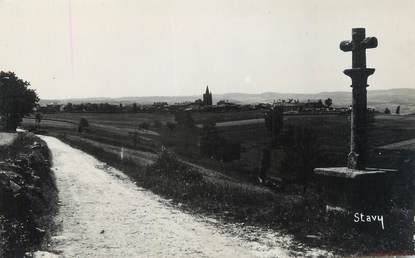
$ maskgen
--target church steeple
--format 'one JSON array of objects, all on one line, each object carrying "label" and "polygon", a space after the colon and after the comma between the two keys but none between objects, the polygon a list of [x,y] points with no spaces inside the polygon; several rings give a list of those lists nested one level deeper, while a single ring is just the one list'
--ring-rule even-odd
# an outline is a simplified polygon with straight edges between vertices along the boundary
[{"label": "church steeple", "polygon": [[203,104],[207,106],[213,105],[212,104],[212,94],[209,90],[208,85],[206,88],[205,94],[203,94]]}]

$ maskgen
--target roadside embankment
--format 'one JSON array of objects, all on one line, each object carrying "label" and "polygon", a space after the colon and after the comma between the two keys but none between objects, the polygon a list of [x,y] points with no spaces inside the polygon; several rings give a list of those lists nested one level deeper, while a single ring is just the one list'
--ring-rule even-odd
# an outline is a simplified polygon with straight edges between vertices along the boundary
[{"label": "roadside embankment", "polygon": [[57,191],[54,180],[54,177],[50,169],[50,156],[48,147],[43,141],[34,135],[29,133],[18,133],[10,144],[0,146],[0,257],[23,257],[25,253],[47,248],[47,243],[51,233],[55,228],[53,221],[53,217],[57,209]]}]

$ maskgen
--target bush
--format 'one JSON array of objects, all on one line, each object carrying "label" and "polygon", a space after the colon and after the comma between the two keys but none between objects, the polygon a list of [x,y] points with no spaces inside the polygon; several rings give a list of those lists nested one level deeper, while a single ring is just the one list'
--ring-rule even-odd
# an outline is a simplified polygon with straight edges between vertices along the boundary
[{"label": "bush", "polygon": [[83,118],[81,118],[79,124],[78,128],[78,132],[83,132],[84,129],[89,127],[89,123],[87,119]]},{"label": "bush", "polygon": [[167,127],[170,131],[171,132],[176,128],[176,124],[172,122],[167,122],[166,127],[167,125]]},{"label": "bush", "polygon": [[273,108],[265,113],[265,125],[267,129],[271,132],[272,142],[271,140],[271,145],[274,147],[278,143],[280,135],[283,129],[283,118],[284,120],[283,111],[283,106],[274,106]]},{"label": "bush", "polygon": [[148,168],[148,171],[151,171],[152,174],[156,173],[156,174],[168,177],[169,180],[189,182],[193,182],[202,180],[203,176],[188,165],[180,161],[174,153],[165,149],[160,152],[155,163]]},{"label": "bush", "polygon": [[150,124],[147,122],[143,122],[141,123],[140,123],[138,127],[141,129],[146,130],[148,130],[150,128]]}]

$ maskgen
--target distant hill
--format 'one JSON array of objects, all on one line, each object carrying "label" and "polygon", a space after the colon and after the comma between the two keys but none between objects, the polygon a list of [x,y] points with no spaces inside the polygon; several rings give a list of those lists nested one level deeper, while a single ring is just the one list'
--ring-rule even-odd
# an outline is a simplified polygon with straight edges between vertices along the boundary
[{"label": "distant hill", "polygon": [[[233,102],[244,104],[250,104],[264,102],[272,102],[279,99],[290,99],[288,98],[298,99],[302,101],[310,99],[310,100],[331,98],[335,106],[347,106],[351,104],[351,92],[345,92],[339,91],[337,92],[323,92],[312,94],[301,94],[285,93],[267,92],[256,94],[237,93],[213,94],[213,101],[226,100]],[[393,112],[397,105],[401,105],[401,112],[406,113],[415,112],[415,89],[405,88],[396,88],[398,89],[378,90],[368,90],[368,105],[382,111],[388,106]],[[199,95],[193,95],[189,96],[158,96],[136,97],[104,98],[84,98],[62,99],[43,99],[39,102],[43,105],[51,103],[65,104],[69,102],[76,104],[81,103],[102,103],[100,102],[131,104],[129,103],[146,104],[151,104],[155,102],[160,102],[175,103],[187,101],[193,101],[203,96]]]}]

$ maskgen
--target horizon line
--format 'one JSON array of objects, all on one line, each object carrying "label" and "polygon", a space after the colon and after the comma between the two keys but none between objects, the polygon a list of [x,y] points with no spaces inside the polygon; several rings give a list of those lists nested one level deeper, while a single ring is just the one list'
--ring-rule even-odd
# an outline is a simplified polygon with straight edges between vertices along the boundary
[{"label": "horizon line", "polygon": [[[108,97],[76,97],[54,98],[40,98],[40,100],[71,100],[94,99],[114,99],[137,98],[156,98],[179,97],[193,97],[198,96],[203,94],[202,92],[201,94],[181,95],[159,95],[137,96],[130,96]],[[327,93],[349,93],[350,91],[343,90],[345,91],[323,91],[311,93],[292,93],[272,91],[268,91],[257,93],[232,92],[220,93],[215,94],[213,91],[213,96],[218,95],[236,94],[253,95],[258,95],[270,93],[277,94],[288,95],[292,94],[293,95],[315,95]],[[385,89],[368,89],[368,91],[380,91],[401,90],[415,90],[415,88],[387,88]]]}]

